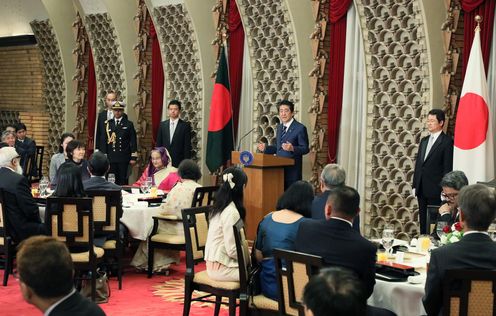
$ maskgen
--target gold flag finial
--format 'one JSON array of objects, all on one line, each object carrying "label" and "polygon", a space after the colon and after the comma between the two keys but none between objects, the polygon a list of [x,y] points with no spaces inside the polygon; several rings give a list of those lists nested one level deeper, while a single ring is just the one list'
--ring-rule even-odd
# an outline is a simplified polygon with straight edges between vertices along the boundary
[{"label": "gold flag finial", "polygon": [[477,24],[475,31],[480,31],[480,23],[482,22],[483,18],[479,15],[478,14],[475,18],[475,20]]}]

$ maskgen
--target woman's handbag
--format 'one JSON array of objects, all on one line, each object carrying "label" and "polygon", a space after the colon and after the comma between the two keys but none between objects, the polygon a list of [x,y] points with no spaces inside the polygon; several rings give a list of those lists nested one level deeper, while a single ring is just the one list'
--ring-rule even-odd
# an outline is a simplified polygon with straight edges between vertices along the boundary
[{"label": "woman's handbag", "polygon": [[[102,271],[97,271],[97,274],[95,290],[96,293],[95,298],[95,303],[99,304],[102,303],[107,303],[109,299],[110,295],[110,288],[108,282],[108,278],[106,273]],[[82,281],[82,286],[80,291],[81,295],[90,299],[91,299],[91,280],[86,280],[86,279]]]}]

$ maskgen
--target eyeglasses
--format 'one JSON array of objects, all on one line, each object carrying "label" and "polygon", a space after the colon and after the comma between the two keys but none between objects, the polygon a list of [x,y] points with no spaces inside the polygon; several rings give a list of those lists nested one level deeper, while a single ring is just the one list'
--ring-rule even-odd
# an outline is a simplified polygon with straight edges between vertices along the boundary
[{"label": "eyeglasses", "polygon": [[441,198],[444,199],[448,199],[452,200],[456,198],[457,197],[459,193],[458,192],[454,193],[449,193],[441,192]]}]

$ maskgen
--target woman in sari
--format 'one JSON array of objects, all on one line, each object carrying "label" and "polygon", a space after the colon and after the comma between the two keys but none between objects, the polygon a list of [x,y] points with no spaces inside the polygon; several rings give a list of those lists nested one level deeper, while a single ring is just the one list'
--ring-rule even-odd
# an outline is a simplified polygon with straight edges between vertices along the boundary
[{"label": "woman in sari", "polygon": [[138,181],[133,184],[134,187],[140,187],[143,182],[150,178],[152,179],[152,185],[156,186],[159,189],[165,191],[170,191],[179,179],[179,177],[177,173],[177,169],[172,166],[172,162],[169,153],[165,147],[156,147],[151,151],[148,165],[141,176]]}]

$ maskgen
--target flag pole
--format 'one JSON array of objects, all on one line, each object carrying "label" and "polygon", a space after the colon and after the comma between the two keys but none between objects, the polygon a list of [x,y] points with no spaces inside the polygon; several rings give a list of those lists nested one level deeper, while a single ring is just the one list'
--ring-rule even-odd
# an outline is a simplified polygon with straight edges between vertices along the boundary
[{"label": "flag pole", "polygon": [[481,29],[480,28],[480,23],[482,22],[483,18],[479,15],[478,14],[475,18],[476,23],[477,23],[476,27],[474,31],[475,32],[479,31],[479,33]]}]

